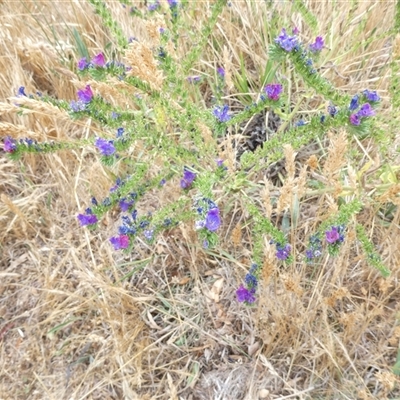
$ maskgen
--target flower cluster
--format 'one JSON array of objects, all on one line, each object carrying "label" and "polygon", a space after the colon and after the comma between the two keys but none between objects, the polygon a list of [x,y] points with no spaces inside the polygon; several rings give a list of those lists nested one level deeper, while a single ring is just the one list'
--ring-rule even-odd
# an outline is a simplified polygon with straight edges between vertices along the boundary
[{"label": "flower cluster", "polygon": [[309,246],[307,250],[306,251],[306,255],[307,261],[311,261],[313,258],[317,258],[321,256],[322,254],[321,250],[322,248],[322,243],[320,239],[317,234],[310,236],[309,242]]},{"label": "flower cluster", "polygon": [[312,53],[317,53],[321,51],[324,47],[324,41],[322,37],[321,36],[317,36],[315,42],[309,45],[309,48]]},{"label": "flower cluster", "polygon": [[5,152],[10,153],[14,153],[17,149],[17,142],[12,138],[8,136],[4,139],[3,146],[3,148]]},{"label": "flower cluster", "polygon": [[151,12],[157,10],[159,7],[160,9],[160,4],[158,0],[155,1],[155,2],[148,4],[147,9]]},{"label": "flower cluster", "polygon": [[183,177],[180,182],[180,185],[182,189],[189,189],[194,181],[197,175],[185,166],[184,168],[184,172]]},{"label": "flower cluster", "polygon": [[298,43],[298,39],[296,35],[294,36],[289,36],[286,31],[287,30],[283,28],[279,36],[275,39],[275,43],[276,43],[284,50],[288,52],[290,52],[298,48],[299,44]]},{"label": "flower cluster", "polygon": [[73,112],[85,111],[86,110],[86,106],[92,101],[94,95],[90,86],[91,85],[86,85],[85,89],[82,89],[78,90],[77,94],[78,98],[78,101],[71,101],[70,106]]},{"label": "flower cluster", "polygon": [[[366,102],[360,106],[359,104],[361,95],[356,94],[351,100],[349,107],[349,111],[354,111],[358,109],[358,111],[350,114],[349,118],[351,125],[360,126],[362,118],[370,117],[375,115],[375,111],[372,107],[370,103]],[[363,99],[370,102],[375,103],[380,101],[380,98],[376,91],[365,90],[363,93]]]},{"label": "flower cluster", "polygon": [[82,226],[93,225],[97,223],[98,221],[97,217],[90,208],[88,208],[85,210],[85,214],[79,214],[77,217],[81,225]]},{"label": "flower cluster", "polygon": [[98,149],[103,156],[110,156],[114,154],[116,150],[114,144],[113,140],[108,140],[101,138],[97,138],[95,142],[95,144]]},{"label": "flower cluster", "polygon": [[337,226],[333,226],[325,232],[325,238],[328,245],[328,250],[329,254],[333,255],[337,255],[339,251],[340,246],[344,240],[345,236],[344,235],[345,226],[341,225]]},{"label": "flower cluster", "polygon": [[288,259],[290,256],[291,248],[290,244],[285,244],[283,245],[279,243],[276,243],[276,249],[277,249],[276,253],[276,257],[280,260],[284,261]]},{"label": "flower cluster", "polygon": [[92,58],[90,62],[87,61],[86,57],[81,58],[78,62],[77,66],[80,71],[83,71],[91,67],[98,67],[102,68],[105,67],[106,63],[105,57],[103,53],[101,51],[100,53],[96,55]]},{"label": "flower cluster", "polygon": [[339,225],[341,226],[333,226],[328,230],[325,232],[325,236],[326,240],[329,245],[335,245],[343,242],[344,240],[344,233],[343,235],[344,229],[344,225]]},{"label": "flower cluster", "polygon": [[249,271],[245,277],[245,285],[240,285],[236,292],[238,302],[245,302],[246,304],[250,304],[254,303],[256,299],[255,294],[258,284],[258,280],[257,276],[258,276],[259,269],[257,264],[253,263]]},{"label": "flower cluster", "polygon": [[196,221],[195,225],[197,229],[202,229],[204,228],[211,232],[215,232],[219,228],[221,224],[221,220],[218,207],[211,199],[205,198],[200,199],[202,200],[197,200],[195,205],[197,213],[201,219]]},{"label": "flower cluster", "polygon": [[267,95],[268,99],[276,101],[279,100],[280,94],[281,94],[283,89],[281,84],[269,84],[265,86],[265,91]]}]

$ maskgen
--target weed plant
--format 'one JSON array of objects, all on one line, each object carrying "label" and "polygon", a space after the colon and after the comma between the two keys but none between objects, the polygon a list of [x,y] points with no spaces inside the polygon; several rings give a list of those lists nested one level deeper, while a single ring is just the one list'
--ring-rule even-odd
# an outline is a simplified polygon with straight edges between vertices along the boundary
[{"label": "weed plant", "polygon": [[[33,336],[47,329],[42,342],[44,366],[54,355],[66,369],[66,385],[55,377],[46,380],[20,375],[27,382],[18,390],[10,373],[3,384],[6,392],[39,399],[44,393],[83,398],[169,398],[239,399],[272,398],[387,398],[398,394],[398,315],[399,183],[397,113],[398,50],[397,17],[379,10],[391,24],[377,26],[373,2],[361,6],[353,2],[342,27],[335,20],[346,8],[297,1],[282,6],[271,2],[215,2],[161,1],[131,4],[90,0],[81,8],[91,15],[89,23],[104,27],[103,47],[93,46],[82,20],[77,29],[62,19],[66,32],[58,32],[41,11],[38,19],[29,2],[20,2],[47,38],[37,56],[27,55],[31,81],[14,85],[15,95],[1,104],[3,143],[4,161],[4,177],[19,169],[20,185],[4,182],[2,220],[7,221],[7,237],[15,237],[24,249],[13,253],[11,241],[5,239],[2,252],[8,266],[5,271],[10,302],[16,301],[18,282],[15,267],[35,258],[39,267],[31,275],[37,303],[33,326],[20,311],[15,316],[5,313],[1,320],[2,360],[6,360],[19,335],[25,341],[24,328]],[[245,143],[246,128],[256,120],[267,129],[271,114],[280,120],[268,136],[250,150]],[[51,166],[49,183],[38,179],[37,165],[41,159]],[[19,204],[17,191],[24,189],[37,199],[32,211],[28,201]],[[51,242],[63,240],[62,225],[77,251],[65,249]],[[54,212],[69,222],[58,226],[50,217]],[[40,268],[44,251],[50,254],[44,272]],[[85,382],[71,369],[80,363]],[[338,39],[345,28],[352,32],[345,42]],[[23,346],[26,361],[32,348],[30,342]],[[56,276],[63,275],[63,289],[57,289]],[[74,41],[73,47],[60,39],[62,34]],[[42,196],[45,216],[37,216]],[[331,6],[333,15],[318,22]],[[71,16],[78,8],[71,2]]]}]

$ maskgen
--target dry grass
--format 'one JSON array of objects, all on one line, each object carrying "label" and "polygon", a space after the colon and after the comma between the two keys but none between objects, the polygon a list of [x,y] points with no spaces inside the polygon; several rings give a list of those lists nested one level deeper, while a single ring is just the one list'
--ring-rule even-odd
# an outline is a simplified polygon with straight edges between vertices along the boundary
[{"label": "dry grass", "polygon": [[[382,399],[400,397],[399,380],[391,371],[399,344],[400,213],[397,209],[391,221],[383,221],[374,203],[365,206],[360,218],[393,274],[386,280],[364,262],[351,231],[338,258],[324,257],[319,264],[294,263],[283,270],[277,266],[273,248],[266,240],[264,269],[259,302],[255,308],[247,308],[235,301],[235,290],[248,269],[252,246],[248,217],[241,198],[221,199],[226,208],[220,246],[214,251],[205,252],[196,242],[194,230],[181,226],[158,238],[154,248],[141,242],[129,256],[113,253],[107,240],[115,231],[115,215],[106,216],[97,232],[79,228],[76,217],[92,194],[101,199],[113,184],[110,175],[89,149],[41,156],[27,156],[15,163],[0,155],[0,399],[287,399]],[[39,140],[65,140],[92,135],[96,127],[89,121],[71,122],[64,113],[31,100],[33,112],[19,117],[9,99],[22,84],[28,92],[42,91],[69,100],[74,98],[77,77],[68,67],[77,61],[71,31],[75,27],[84,37],[92,54],[102,49],[110,39],[100,20],[85,2],[63,2],[62,14],[57,3],[7,0],[0,3],[0,66],[1,132],[19,138],[28,135]],[[339,88],[353,93],[366,87],[380,91],[388,110],[389,64],[392,41],[384,34],[392,23],[394,4],[365,1],[353,8],[350,1],[332,6],[330,2],[305,1],[317,17],[320,32],[328,39],[324,72]],[[266,181],[260,200],[267,214],[282,219],[281,211],[300,214],[298,230],[302,235],[292,237],[292,248],[304,249],[306,236],[337,207],[337,196],[340,191],[339,170],[356,186],[355,173],[371,159],[384,164],[372,142],[358,143],[364,154],[357,164],[345,154],[348,142],[341,135],[331,135],[324,153],[316,152],[308,161],[310,176],[330,182],[333,192],[307,194],[305,168],[297,176],[294,149],[286,148],[288,174],[281,189]],[[251,89],[257,91],[261,84],[258,80],[266,61],[268,43],[265,30],[269,15],[265,2],[235,1],[220,17],[214,37],[200,63],[192,68],[211,74],[216,65],[224,64],[231,76],[228,96],[236,107],[235,75],[244,59]],[[151,26],[136,18],[130,19],[119,4],[113,5],[127,36],[145,37],[150,42],[158,39]],[[298,13],[288,14],[287,5],[280,1],[277,10],[287,25],[297,24],[305,38],[311,35]],[[190,19],[194,32],[201,27],[209,10],[210,2],[199,2]],[[155,208],[165,200],[150,192],[139,206],[145,210]],[[225,150],[232,171],[236,159],[229,140]],[[176,198],[175,182],[166,184],[166,197]],[[177,59],[188,51],[189,42],[183,36],[181,49]],[[278,210],[269,201],[278,190],[280,194]],[[386,200],[398,201],[393,187]],[[366,49],[361,42],[375,37]],[[145,53],[141,55],[154,67],[153,60]],[[108,88],[98,85],[97,90],[106,94]],[[213,139],[205,126],[204,136]],[[291,195],[297,192],[300,205]],[[113,85],[116,97],[121,92]]]}]

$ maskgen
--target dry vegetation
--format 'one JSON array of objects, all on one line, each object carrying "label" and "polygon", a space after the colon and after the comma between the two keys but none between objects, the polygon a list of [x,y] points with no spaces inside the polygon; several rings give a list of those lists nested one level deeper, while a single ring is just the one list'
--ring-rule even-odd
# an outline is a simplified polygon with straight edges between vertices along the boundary
[{"label": "dry vegetation", "polygon": [[[251,252],[245,203],[239,198],[227,199],[220,192],[224,221],[218,249],[206,252],[197,244],[195,232],[183,225],[158,238],[153,248],[142,242],[129,257],[112,251],[108,239],[116,229],[116,215],[108,214],[94,233],[79,227],[76,217],[93,194],[99,198],[107,193],[114,179],[90,149],[37,156],[25,156],[21,162],[13,162],[0,153],[0,399],[224,399],[385,399],[400,397],[399,379],[390,371],[395,362],[400,338],[399,312],[400,212],[395,210],[389,222],[381,219],[376,203],[367,204],[362,212],[363,224],[392,273],[386,280],[364,262],[353,240],[355,233],[350,231],[338,258],[326,257],[315,267],[299,262],[284,268],[278,266],[273,250],[266,239],[264,268],[259,301],[252,309],[235,300],[235,291],[249,267]],[[0,4],[0,96],[0,134],[19,138],[28,136],[41,141],[88,137],[98,128],[89,121],[71,121],[65,113],[47,105],[38,106],[28,115],[18,116],[11,98],[22,84],[30,94],[37,90],[68,100],[75,98],[78,76],[73,72],[77,57],[72,31],[75,27],[88,43],[90,55],[102,50],[111,39],[90,6],[84,2],[45,2],[4,0]],[[322,54],[325,74],[339,88],[351,94],[366,87],[379,92],[383,99],[382,112],[390,113],[389,86],[392,38],[385,35],[393,23],[394,4],[364,1],[352,6],[351,1],[338,3],[305,1],[318,19],[318,32],[311,32],[299,14],[287,15],[284,1],[273,6],[285,25],[297,25],[304,36],[324,34],[329,50]],[[232,73],[233,80],[243,58],[251,81],[256,81],[267,60],[265,30],[270,10],[263,1],[233,1],[221,16],[201,63],[193,67],[193,73],[223,64]],[[337,171],[345,169],[351,187],[358,170],[370,160],[375,160],[371,170],[386,163],[372,141],[355,142],[356,150],[364,155],[350,167],[343,151],[348,147],[345,136],[331,136],[323,153],[314,151],[318,158],[326,160],[322,166],[308,154],[309,163],[338,191],[331,193],[316,193],[302,203],[299,231],[309,234],[336,206],[340,185]],[[148,30],[141,19],[131,17],[119,3],[113,4],[115,15],[129,36],[145,37]],[[285,149],[288,173],[281,193],[304,192],[304,177],[294,178],[294,156],[289,148]],[[187,16],[197,30],[210,10],[206,0]],[[143,210],[155,209],[164,200],[150,192],[140,204]],[[268,198],[279,190],[271,185],[268,192],[259,194],[267,214],[273,212]],[[167,183],[165,195],[175,198],[178,181]],[[302,249],[304,237],[293,235],[292,246]],[[232,108],[239,107],[233,82],[231,86]],[[188,51],[183,37],[177,60]],[[395,187],[386,195],[399,205]],[[293,98],[306,89],[293,84]],[[290,210],[295,206],[289,201],[279,205]],[[222,52],[213,46],[216,42],[226,49]],[[367,49],[360,44],[371,39]],[[314,105],[311,98],[303,109]]]}]

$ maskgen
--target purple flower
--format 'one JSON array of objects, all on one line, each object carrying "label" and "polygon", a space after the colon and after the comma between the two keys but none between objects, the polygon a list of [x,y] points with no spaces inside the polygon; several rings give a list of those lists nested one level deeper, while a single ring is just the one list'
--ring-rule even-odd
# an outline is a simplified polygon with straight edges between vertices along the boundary
[{"label": "purple flower", "polygon": [[111,117],[112,119],[116,119],[121,115],[114,111],[112,112],[111,113]]},{"label": "purple flower", "polygon": [[195,173],[184,167],[184,172],[183,177],[180,182],[180,185],[182,189],[188,189],[192,184],[196,177],[196,173]]},{"label": "purple flower", "polygon": [[258,281],[257,277],[250,272],[245,276],[245,282],[248,288],[249,287],[254,288],[258,286]]},{"label": "purple flower", "polygon": [[158,0],[153,3],[148,5],[148,11],[153,11],[157,10],[160,6],[160,4]]},{"label": "purple flower", "polygon": [[377,102],[381,100],[380,96],[378,95],[376,91],[374,91],[364,90],[363,93],[365,97],[368,101]]},{"label": "purple flower", "polygon": [[76,112],[85,111],[86,109],[86,104],[81,101],[82,100],[74,101],[75,100],[71,101],[70,106],[72,110],[72,111]]},{"label": "purple flower", "polygon": [[361,122],[359,116],[356,114],[351,114],[349,118],[351,124],[356,126],[360,125]]},{"label": "purple flower", "polygon": [[121,211],[125,212],[129,210],[134,204],[134,200],[129,201],[124,198],[119,201],[119,206],[121,210]]},{"label": "purple flower", "polygon": [[164,186],[166,183],[166,179],[164,178],[162,179],[161,180],[159,183],[160,186]]},{"label": "purple flower", "polygon": [[25,92],[25,88],[26,87],[23,86],[19,87],[17,94],[17,97],[23,96],[27,97],[27,96]]},{"label": "purple flower", "polygon": [[127,235],[122,235],[124,234],[120,235],[119,236],[110,238],[110,241],[113,246],[115,250],[126,249],[129,245],[129,236]]},{"label": "purple flower", "polygon": [[154,230],[152,229],[147,229],[149,230],[144,230],[143,233],[145,237],[147,240],[151,240],[152,239],[154,234]]},{"label": "purple flower", "polygon": [[[88,214],[79,214],[77,217],[81,225],[81,226],[92,225],[98,222],[96,215],[89,213],[91,214],[86,213]],[[86,211],[88,211],[87,209]]]},{"label": "purple flower", "polygon": [[373,116],[375,115],[375,111],[371,106],[369,103],[366,103],[362,105],[360,109],[357,113],[357,115],[359,118],[364,117],[368,117]]},{"label": "purple flower", "polygon": [[329,104],[327,108],[327,110],[329,114],[331,117],[335,117],[335,116],[338,112],[339,111],[337,107],[336,108],[333,104]]},{"label": "purple flower", "polygon": [[108,141],[102,138],[97,138],[95,142],[95,144],[98,149],[103,156],[109,156],[115,153],[116,150],[114,146],[113,141]]},{"label": "purple flower", "polygon": [[278,245],[277,243],[277,248],[276,257],[280,260],[285,260],[289,257],[291,249],[291,247],[288,243],[284,246]]},{"label": "purple flower", "polygon": [[93,57],[91,61],[93,64],[99,67],[104,67],[106,63],[104,55],[101,51],[100,53]]},{"label": "purple flower", "polygon": [[214,116],[221,122],[226,122],[230,120],[231,118],[232,117],[228,114],[229,108],[229,106],[228,105],[224,105],[223,107],[216,106],[213,111]]},{"label": "purple flower", "polygon": [[217,70],[217,74],[222,78],[226,77],[225,76],[225,71],[223,67],[218,67]]},{"label": "purple flower", "polygon": [[167,0],[170,7],[171,8],[177,7],[178,3],[178,1],[176,0]]},{"label": "purple flower", "polygon": [[324,45],[324,41],[322,37],[321,36],[317,36],[315,42],[311,44],[310,44],[309,48],[311,52],[315,53],[320,51],[323,49]]},{"label": "purple flower", "polygon": [[218,167],[223,167],[223,162],[225,161],[221,159],[217,159],[216,162]]},{"label": "purple flower", "polygon": [[91,89],[90,85],[86,85],[85,89],[78,90],[77,94],[80,101],[87,104],[88,102],[89,104],[93,97],[93,93]]},{"label": "purple flower", "polygon": [[4,139],[4,148],[3,146],[4,151],[8,153],[12,153],[16,151],[17,150],[17,146],[16,141],[12,138],[8,136]]},{"label": "purple flower", "polygon": [[77,64],[78,69],[81,71],[85,70],[89,65],[89,63],[87,61],[86,57],[84,57],[80,59]]},{"label": "purple flower", "polygon": [[325,237],[326,241],[330,244],[333,244],[340,240],[340,236],[339,229],[337,226],[332,226],[331,230],[325,232]]},{"label": "purple flower", "polygon": [[283,89],[281,84],[269,84],[265,86],[265,91],[269,99],[272,100],[276,101],[279,100],[280,94],[282,93],[282,89]]},{"label": "purple flower", "polygon": [[255,288],[251,288],[250,290],[246,288],[242,285],[240,285],[236,292],[238,302],[245,302],[250,304],[255,302],[255,300],[256,300],[254,295],[255,291]]},{"label": "purple flower", "polygon": [[214,208],[209,210],[206,216],[205,225],[206,228],[210,231],[215,231],[219,228],[221,224],[221,220],[219,214],[219,210],[218,208]]},{"label": "purple flower", "polygon": [[359,96],[357,95],[355,95],[351,100],[349,107],[349,110],[352,111],[357,109],[359,105],[358,100],[359,100]]},{"label": "purple flower", "polygon": [[288,36],[286,32],[286,29],[282,29],[281,33],[275,40],[276,43],[283,49],[288,52],[291,52],[298,44],[297,40],[298,40],[296,36]]},{"label": "purple flower", "polygon": [[294,27],[292,30],[293,35],[298,35],[300,32],[301,31],[297,28],[299,27]]},{"label": "purple flower", "polygon": [[306,122],[304,120],[300,119],[301,120],[298,120],[295,124],[296,127],[300,127],[306,125]]},{"label": "purple flower", "polygon": [[122,136],[123,136],[124,132],[124,128],[122,127],[121,127],[117,129],[117,132],[116,137],[118,138]]},{"label": "purple flower", "polygon": [[187,79],[188,82],[192,84],[200,82],[201,79],[200,76],[194,75],[196,76],[189,76]]}]

